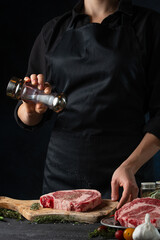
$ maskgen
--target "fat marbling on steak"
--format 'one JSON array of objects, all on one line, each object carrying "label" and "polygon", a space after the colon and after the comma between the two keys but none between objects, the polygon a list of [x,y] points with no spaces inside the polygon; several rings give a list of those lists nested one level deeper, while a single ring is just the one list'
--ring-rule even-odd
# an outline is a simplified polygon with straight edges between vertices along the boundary
[{"label": "fat marbling on steak", "polygon": [[155,227],[160,228],[160,200],[156,199],[148,198],[136,198],[131,202],[127,203],[120,208],[120,209],[115,212],[115,220],[119,221],[119,222],[122,226],[129,227],[133,227],[133,228],[145,222],[145,217],[146,213],[149,213],[151,222]]},{"label": "fat marbling on steak", "polygon": [[58,191],[50,193],[43,195],[40,197],[40,201],[41,205],[45,208],[52,208],[62,210],[70,211],[83,212],[94,209],[97,206],[101,204],[101,194],[100,192],[96,190],[84,189],[80,189],[76,190],[68,190]]}]

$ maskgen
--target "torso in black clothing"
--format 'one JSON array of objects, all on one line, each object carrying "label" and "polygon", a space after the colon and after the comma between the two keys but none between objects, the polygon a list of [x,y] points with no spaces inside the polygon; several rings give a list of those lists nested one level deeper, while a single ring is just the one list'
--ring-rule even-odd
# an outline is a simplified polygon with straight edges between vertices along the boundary
[{"label": "torso in black clothing", "polygon": [[[54,85],[58,92],[64,92],[67,96],[67,106],[65,110],[57,116],[49,144],[46,162],[44,184],[44,192],[48,192],[63,189],[86,188],[94,188],[101,191],[103,197],[110,197],[110,183],[113,172],[132,152],[140,142],[144,134],[144,125],[147,131],[156,131],[157,127],[157,121],[149,125],[145,124],[145,114],[148,110],[149,86],[154,84],[148,82],[147,70],[148,58],[146,58],[147,51],[146,46],[141,46],[147,26],[145,22],[150,13],[143,8],[136,14],[130,0],[126,1],[122,0],[120,3],[119,11],[103,20],[101,24],[89,22],[89,17],[83,14],[76,13],[77,9],[83,6],[78,5],[71,15],[66,15],[59,20],[54,29],[55,36],[49,23],[43,30],[43,45],[41,40],[41,45],[45,50],[45,54],[40,53],[46,58],[45,68],[48,73],[44,72],[49,82]],[[144,170],[148,166],[146,165],[137,177],[138,181],[152,180],[151,167],[149,177]],[[34,73],[32,65],[35,56],[33,51],[30,62],[28,73]],[[144,18],[140,17],[140,11],[144,13]],[[61,26],[60,31],[57,29]]]}]

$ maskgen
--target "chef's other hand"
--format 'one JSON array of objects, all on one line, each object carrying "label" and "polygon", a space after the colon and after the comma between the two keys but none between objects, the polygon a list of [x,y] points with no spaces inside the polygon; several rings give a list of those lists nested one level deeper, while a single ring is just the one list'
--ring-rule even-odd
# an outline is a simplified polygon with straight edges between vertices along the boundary
[{"label": "chef's other hand", "polygon": [[[50,94],[52,89],[49,83],[48,82],[44,82],[44,75],[42,74],[37,74],[39,75],[33,74],[29,77],[25,77],[24,80],[26,82],[30,82],[32,85],[37,86],[38,89],[41,90],[45,90],[43,91],[47,94]],[[41,114],[45,113],[48,107],[45,104],[41,103],[34,103],[30,101],[23,101],[23,103],[25,106],[28,113],[32,113],[37,112],[35,113]]]},{"label": "chef's other hand", "polygon": [[139,190],[136,182],[135,177],[132,171],[129,167],[121,165],[120,167],[116,169],[112,177],[111,186],[111,197],[113,201],[117,201],[119,198],[119,188],[121,187],[123,188],[123,192],[120,200],[117,206],[117,210],[118,209],[123,205],[128,202],[129,202],[138,197],[138,194]]}]

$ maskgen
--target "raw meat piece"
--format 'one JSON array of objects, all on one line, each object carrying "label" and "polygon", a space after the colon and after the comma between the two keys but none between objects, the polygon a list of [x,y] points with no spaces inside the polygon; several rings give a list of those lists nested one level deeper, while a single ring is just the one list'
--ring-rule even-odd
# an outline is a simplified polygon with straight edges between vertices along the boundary
[{"label": "raw meat piece", "polygon": [[50,193],[43,195],[40,197],[40,201],[41,205],[45,208],[52,208],[62,210],[71,211],[82,212],[94,209],[97,206],[101,204],[101,193],[96,190],[80,189],[78,190],[70,190],[58,191]]},{"label": "raw meat piece", "polygon": [[160,228],[160,200],[156,199],[148,198],[139,198],[135,199],[131,202],[127,203],[118,210],[115,213],[115,220],[119,221],[119,222],[122,226],[129,227],[133,227],[133,228],[145,222],[145,217],[146,213],[149,213],[150,215],[151,222],[155,227]]}]

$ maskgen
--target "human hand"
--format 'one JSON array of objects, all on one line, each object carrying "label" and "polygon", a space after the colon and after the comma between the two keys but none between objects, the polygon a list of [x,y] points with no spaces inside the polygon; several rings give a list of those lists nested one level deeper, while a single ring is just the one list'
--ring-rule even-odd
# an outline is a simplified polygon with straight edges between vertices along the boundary
[{"label": "human hand", "polygon": [[[37,74],[39,75],[33,74],[29,77],[25,77],[24,80],[25,82],[29,82],[34,86],[38,86],[36,87],[40,90],[44,90],[44,93],[49,94],[51,93],[51,89],[52,89],[49,83],[48,82],[44,82],[44,75],[42,74]],[[42,114],[46,111],[48,107],[45,104],[41,103],[35,103],[30,101],[24,100],[23,99],[23,104],[25,108],[27,113],[30,114],[35,113]]]},{"label": "human hand", "polygon": [[138,193],[139,191],[135,178],[134,174],[131,168],[123,165],[123,164],[118,168],[116,169],[112,177],[111,186],[111,197],[113,201],[117,201],[119,198],[119,188],[122,187],[123,187],[123,191],[122,196],[118,204],[117,209],[119,209],[123,205],[128,202],[129,202],[138,197]]}]

